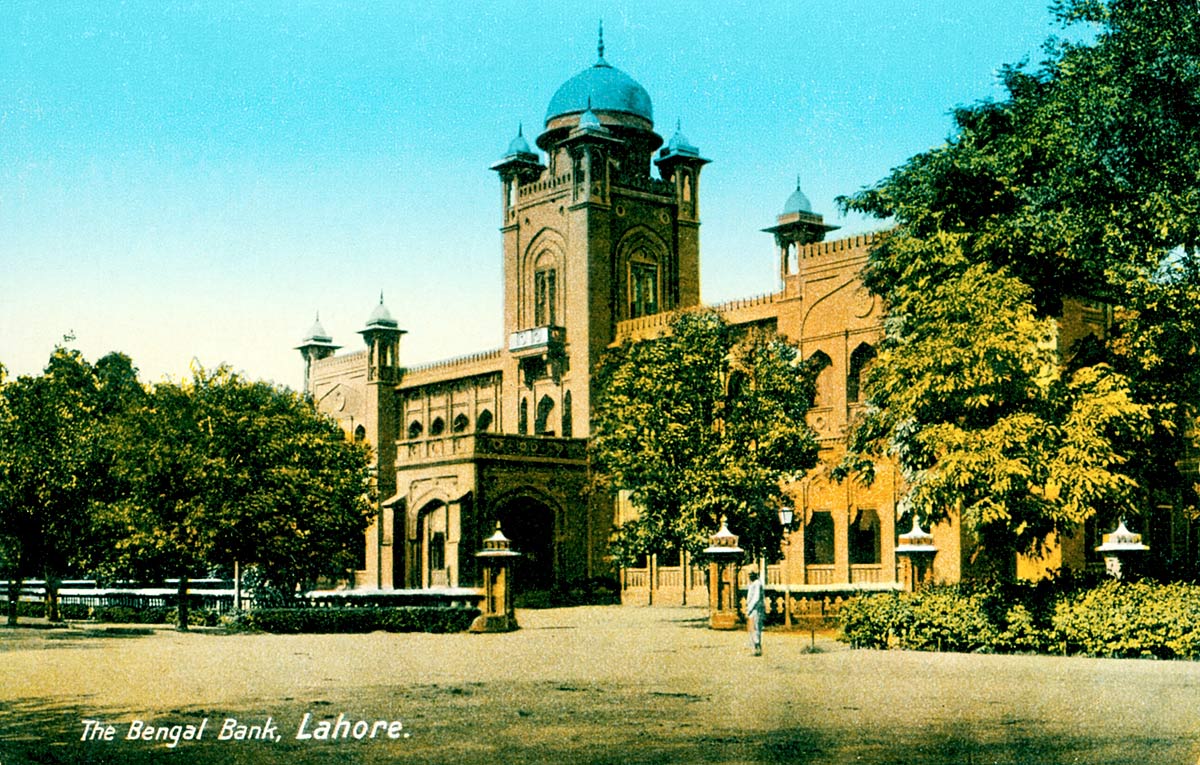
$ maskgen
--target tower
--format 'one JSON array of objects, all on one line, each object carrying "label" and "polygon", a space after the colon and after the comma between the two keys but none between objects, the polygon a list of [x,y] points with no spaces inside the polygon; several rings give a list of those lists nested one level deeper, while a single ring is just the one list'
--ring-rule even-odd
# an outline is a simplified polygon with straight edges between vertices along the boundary
[{"label": "tower", "polygon": [[799,249],[804,245],[824,240],[826,234],[840,227],[824,223],[823,216],[812,211],[812,203],[800,188],[800,180],[798,177],[796,188],[786,200],[783,211],[778,215],[776,225],[762,230],[774,235],[779,254],[780,277],[787,290],[788,276],[796,274],[799,269]]},{"label": "tower", "polygon": [[[501,161],[492,166],[501,179],[507,349],[504,389],[506,429],[528,435],[586,437],[590,410],[590,374],[599,357],[616,336],[617,323],[699,304],[698,189],[700,169],[708,162],[680,134],[654,159],[664,140],[654,130],[652,100],[640,84],[605,59],[602,29],[596,62],[562,84],[551,97],[536,145],[544,154],[544,163],[519,132]],[[652,177],[652,166],[659,168],[660,177]]]},{"label": "tower", "polygon": [[306,336],[296,350],[300,351],[305,363],[304,372],[304,393],[309,396],[313,395],[312,386],[312,370],[315,362],[333,355],[341,347],[332,342],[332,337],[328,335],[320,321],[318,313],[314,322]]},{"label": "tower", "polygon": [[359,331],[367,347],[367,371],[363,427],[366,440],[374,446],[373,472],[380,505],[378,519],[371,530],[375,538],[369,546],[365,570],[370,586],[383,587],[390,582],[390,574],[395,568],[394,555],[403,555],[403,545],[392,544],[396,522],[392,509],[385,502],[396,493],[396,443],[398,428],[396,409],[396,384],[400,381],[399,344],[403,331],[385,306],[382,293],[379,303],[370,315],[364,328]]}]

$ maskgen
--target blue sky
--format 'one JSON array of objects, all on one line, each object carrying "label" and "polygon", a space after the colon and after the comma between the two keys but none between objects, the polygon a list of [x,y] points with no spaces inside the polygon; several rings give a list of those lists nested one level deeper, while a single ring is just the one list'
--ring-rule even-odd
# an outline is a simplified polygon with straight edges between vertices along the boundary
[{"label": "blue sky", "polygon": [[879,222],[837,216],[833,199],[875,182],[906,158],[946,140],[952,107],[1000,95],[995,77],[1002,64],[1041,59],[1041,43],[1058,30],[1043,0],[967,4],[957,0],[819,0],[757,3],[631,2],[272,2],[7,2],[0,4],[0,360],[12,374],[36,374],[64,333],[92,360],[113,349],[129,353],[147,381],[186,375],[193,357],[208,367],[226,362],[250,376],[298,387],[303,375],[296,346],[317,313],[336,341],[351,350],[381,291],[404,330],[402,361],[413,364],[501,346],[500,192],[492,165],[522,124],[530,140],[540,132],[546,106],[558,85],[595,61],[598,20],[604,21],[607,60],[639,81],[652,96],[657,131],[669,138],[678,119],[687,138],[712,160],[701,183],[702,296],[709,303],[776,290],[773,244],[765,233],[799,178],[814,207],[849,234],[879,228]]}]

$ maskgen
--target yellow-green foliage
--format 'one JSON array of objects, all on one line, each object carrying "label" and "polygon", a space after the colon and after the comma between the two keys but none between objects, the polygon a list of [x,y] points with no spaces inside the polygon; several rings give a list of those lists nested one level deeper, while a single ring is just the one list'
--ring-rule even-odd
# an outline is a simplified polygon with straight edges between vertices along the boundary
[{"label": "yellow-green foliage", "polygon": [[1195,658],[1200,652],[1200,587],[1190,584],[1166,584],[1109,582],[1099,587],[1064,600],[1056,608],[1053,621],[1055,629],[1069,651],[1115,657]]}]

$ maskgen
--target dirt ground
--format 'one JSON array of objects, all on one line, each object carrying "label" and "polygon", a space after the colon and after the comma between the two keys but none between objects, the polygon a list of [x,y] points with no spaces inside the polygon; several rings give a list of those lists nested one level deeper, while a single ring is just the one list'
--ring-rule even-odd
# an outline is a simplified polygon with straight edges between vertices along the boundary
[{"label": "dirt ground", "polygon": [[[751,657],[743,633],[707,630],[702,609],[590,607],[518,612],[522,630],[504,635],[231,635],[203,632],[0,629],[0,765],[39,763],[572,763],[1196,763],[1200,757],[1200,665],[1196,663],[851,650],[819,634],[813,652],[808,633],[767,632],[763,658]],[[160,740],[126,739],[140,725]]]}]

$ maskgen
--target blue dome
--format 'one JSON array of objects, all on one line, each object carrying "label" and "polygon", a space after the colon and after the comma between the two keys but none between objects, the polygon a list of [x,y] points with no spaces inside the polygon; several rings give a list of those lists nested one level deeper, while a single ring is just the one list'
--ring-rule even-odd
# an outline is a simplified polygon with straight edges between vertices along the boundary
[{"label": "blue dome", "polygon": [[621,112],[640,117],[652,123],[653,115],[650,97],[646,90],[628,75],[609,64],[602,57],[596,64],[574,76],[557,89],[548,106],[545,120],[547,124],[556,117],[585,112],[589,107],[596,112]]},{"label": "blue dome", "polygon": [[673,153],[693,155],[698,156],[699,151],[697,147],[689,143],[686,137],[681,131],[681,126],[677,123],[676,131],[668,143],[667,148],[667,153]]},{"label": "blue dome", "polygon": [[304,342],[314,341],[319,342],[331,342],[332,338],[327,332],[321,323],[318,315],[312,326],[305,337]]},{"label": "blue dome", "polygon": [[578,128],[583,129],[600,130],[604,130],[603,126],[589,103],[588,109],[582,114],[579,120]]},{"label": "blue dome", "polygon": [[527,155],[534,153],[523,135],[523,129],[519,127],[518,135],[510,142],[508,149],[505,155],[507,157],[524,154]]},{"label": "blue dome", "polygon": [[788,214],[800,212],[813,213],[812,204],[809,199],[801,190],[798,181],[797,186],[794,192],[788,197],[782,214]]},{"label": "blue dome", "polygon": [[398,328],[398,322],[393,318],[383,302],[383,297],[381,293],[379,304],[375,308],[367,321],[367,328],[383,327],[384,328]]}]

